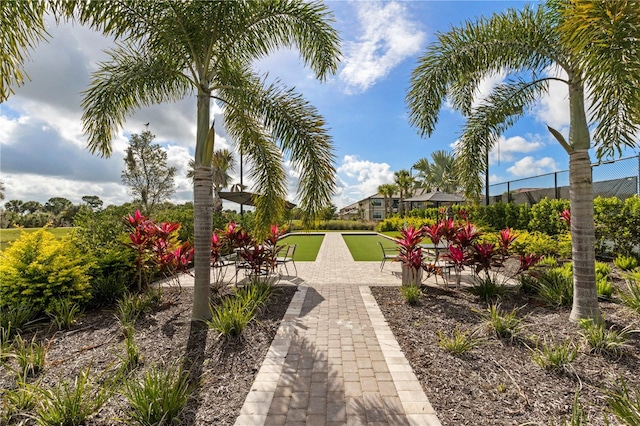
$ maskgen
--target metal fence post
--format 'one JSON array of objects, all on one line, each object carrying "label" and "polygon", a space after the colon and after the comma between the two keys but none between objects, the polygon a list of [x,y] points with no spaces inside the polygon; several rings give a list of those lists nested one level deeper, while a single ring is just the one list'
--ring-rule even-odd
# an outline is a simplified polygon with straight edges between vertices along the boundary
[{"label": "metal fence post", "polygon": [[559,199],[558,182],[558,172],[554,172],[554,189],[555,199]]},{"label": "metal fence post", "polygon": [[637,195],[640,196],[640,154],[638,154],[638,165],[637,182]]},{"label": "metal fence post", "polygon": [[510,181],[508,181],[507,184],[507,203],[511,202],[511,196],[510,185]]}]

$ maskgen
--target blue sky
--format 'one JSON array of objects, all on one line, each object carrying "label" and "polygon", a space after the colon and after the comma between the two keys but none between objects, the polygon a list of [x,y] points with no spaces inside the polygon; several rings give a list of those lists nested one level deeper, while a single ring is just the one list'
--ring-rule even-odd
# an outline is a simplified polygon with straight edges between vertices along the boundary
[{"label": "blue sky", "polygon": [[[436,40],[435,34],[471,20],[513,7],[520,8],[528,3],[508,1],[328,1],[336,19],[335,26],[340,33],[344,57],[337,74],[321,85],[301,63],[294,51],[279,51],[255,65],[257,70],[296,88],[325,116],[334,142],[338,185],[333,201],[339,208],[375,193],[378,185],[392,182],[394,170],[408,169],[419,159],[441,149],[452,150],[463,122],[461,115],[444,107],[437,128],[431,138],[421,138],[409,124],[405,97],[411,73],[426,46]],[[171,105],[165,104],[143,109],[127,119],[123,130],[115,141],[112,158],[106,159],[88,153],[81,126],[81,92],[88,86],[90,73],[105,56],[103,52],[112,42],[85,28],[70,24],[56,25],[50,20],[50,41],[41,44],[31,56],[27,71],[31,79],[0,107],[0,178],[5,184],[5,200],[18,199],[44,202],[52,197],[63,196],[78,204],[84,195],[97,195],[108,204],[120,204],[131,199],[120,179],[128,136],[143,131],[147,122],[156,139],[168,152],[169,164],[178,168],[177,191],[172,201],[183,202],[192,200],[191,185],[184,176],[195,145],[195,97]],[[568,135],[567,90],[559,84],[525,117],[506,133],[498,148],[491,153],[490,182],[500,182],[568,168],[568,157],[546,130],[547,123]],[[478,100],[506,76],[487,76],[478,95]],[[298,172],[288,166],[290,198],[294,203]],[[234,146],[220,125],[215,149]],[[238,171],[231,174],[238,180]]]}]

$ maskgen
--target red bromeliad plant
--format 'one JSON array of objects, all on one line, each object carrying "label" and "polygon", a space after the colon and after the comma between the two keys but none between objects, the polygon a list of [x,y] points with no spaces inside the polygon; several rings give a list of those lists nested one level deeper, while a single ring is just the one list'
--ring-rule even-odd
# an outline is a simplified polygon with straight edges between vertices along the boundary
[{"label": "red bromeliad plant", "polygon": [[518,236],[509,228],[504,228],[506,229],[501,230],[498,236],[498,243],[501,253],[504,259],[509,254],[510,247],[513,242]]},{"label": "red bromeliad plant", "polygon": [[[138,290],[141,291],[143,287],[148,285],[148,278],[156,271],[173,274],[177,272],[186,270],[193,257],[193,249],[187,242],[177,247],[178,242],[175,234],[180,228],[180,224],[167,222],[156,224],[137,210],[134,215],[123,218],[125,222],[131,229],[128,246],[136,252],[136,258],[135,262],[138,279]],[[143,280],[146,275],[147,279]]]},{"label": "red bromeliad plant", "polygon": [[476,226],[469,222],[466,222],[466,224],[458,228],[458,229],[453,239],[453,242],[464,250],[471,246],[480,236],[480,232],[477,230]]},{"label": "red bromeliad plant", "polygon": [[455,271],[456,277],[456,287],[459,288],[461,279],[460,273],[468,261],[468,255],[464,247],[460,246],[453,245],[449,245],[447,252],[443,257],[450,262],[453,266]]},{"label": "red bromeliad plant", "polygon": [[[420,271],[423,262],[422,249],[419,245],[425,235],[423,228],[417,228],[417,229],[410,225],[409,227],[401,230],[401,238],[397,242],[399,249],[399,253],[396,260],[400,261],[408,270],[408,277],[409,281],[417,281],[418,272]],[[403,280],[403,284],[417,284],[417,282],[413,282],[405,283]]]},{"label": "red bromeliad plant", "polygon": [[441,230],[440,232],[442,237],[446,240],[448,244],[454,242],[457,232],[458,234],[458,229],[452,217],[447,219],[442,219],[440,223],[441,223]]},{"label": "red bromeliad plant", "polygon": [[502,265],[502,259],[501,252],[497,250],[495,245],[490,243],[477,243],[473,245],[469,261],[475,266],[475,271],[477,275],[480,271],[484,271],[488,275],[490,268],[495,266],[498,267]]},{"label": "red bromeliad plant", "polygon": [[571,219],[571,214],[569,209],[565,209],[563,212],[559,213],[560,217],[560,218],[566,225],[568,229],[570,229]]},{"label": "red bromeliad plant", "polygon": [[523,272],[527,271],[538,263],[543,257],[543,255],[529,254],[519,255],[520,266],[518,272]]}]

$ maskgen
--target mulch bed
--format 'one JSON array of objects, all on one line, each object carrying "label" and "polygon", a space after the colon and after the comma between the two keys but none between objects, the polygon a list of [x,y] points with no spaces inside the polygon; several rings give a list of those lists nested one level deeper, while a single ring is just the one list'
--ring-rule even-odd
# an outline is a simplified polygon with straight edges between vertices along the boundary
[{"label": "mulch bed", "polygon": [[[503,310],[517,309],[526,326],[520,337],[511,341],[490,336],[485,328],[482,314],[488,307],[466,289],[457,290],[427,285],[423,290],[423,297],[416,307],[405,303],[397,287],[373,287],[372,292],[386,319],[443,425],[511,425],[532,424],[538,425],[561,424],[570,417],[576,390],[579,390],[579,400],[588,416],[591,425],[605,425],[603,414],[606,407],[606,389],[610,389],[618,378],[623,377],[629,387],[640,387],[640,335],[633,333],[626,352],[620,359],[610,359],[601,355],[589,354],[586,344],[581,341],[579,325],[569,321],[570,309],[549,308],[535,299],[513,292],[500,303]],[[567,371],[549,372],[538,366],[532,359],[527,345],[535,347],[535,339],[553,338],[557,343],[567,338],[580,343],[579,355]],[[450,336],[456,327],[466,332],[479,328],[485,342],[464,355],[455,356],[438,347],[438,331]],[[630,325],[637,330],[640,317],[619,303],[601,302],[601,308],[609,326],[620,328]],[[618,280],[618,288],[625,286]]]},{"label": "mulch bed", "polygon": [[[192,377],[199,377],[198,385],[181,417],[181,425],[233,425],[239,413],[246,396],[263,361],[296,288],[292,286],[277,286],[268,308],[245,330],[241,339],[234,342],[227,342],[219,338],[214,331],[200,326],[191,327],[192,289],[164,289],[162,306],[136,324],[135,339],[143,358],[143,363],[138,369],[138,375],[154,364],[188,368]],[[96,377],[106,369],[115,369],[125,353],[121,329],[113,308],[87,312],[73,330],[50,332],[45,328],[23,335],[26,340],[34,335],[50,344],[44,370],[32,381],[41,380],[42,387],[53,387],[62,380],[72,381],[80,371],[90,366]],[[115,394],[85,425],[111,425],[115,423],[126,424],[127,402],[121,394]],[[9,369],[16,366],[13,361],[0,367],[0,389],[14,389],[16,375]],[[32,420],[24,419],[24,424],[36,424]]]}]

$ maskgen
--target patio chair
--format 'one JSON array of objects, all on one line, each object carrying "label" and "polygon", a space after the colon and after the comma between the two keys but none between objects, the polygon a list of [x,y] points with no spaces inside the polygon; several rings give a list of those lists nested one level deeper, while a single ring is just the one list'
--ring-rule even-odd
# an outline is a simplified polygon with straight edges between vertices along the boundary
[{"label": "patio chair", "polygon": [[380,267],[380,271],[382,271],[387,260],[391,260],[392,261],[397,259],[398,255],[397,253],[393,253],[389,252],[389,249],[385,249],[385,248],[380,241],[378,241],[378,245],[379,245],[382,251],[382,259]]},{"label": "patio chair", "polygon": [[287,266],[288,262],[293,264],[296,276],[297,276],[297,268],[295,264],[294,257],[295,252],[297,245],[293,244],[288,246],[284,256],[282,257],[277,257],[276,261],[278,266],[284,266],[288,277],[289,275]]}]

